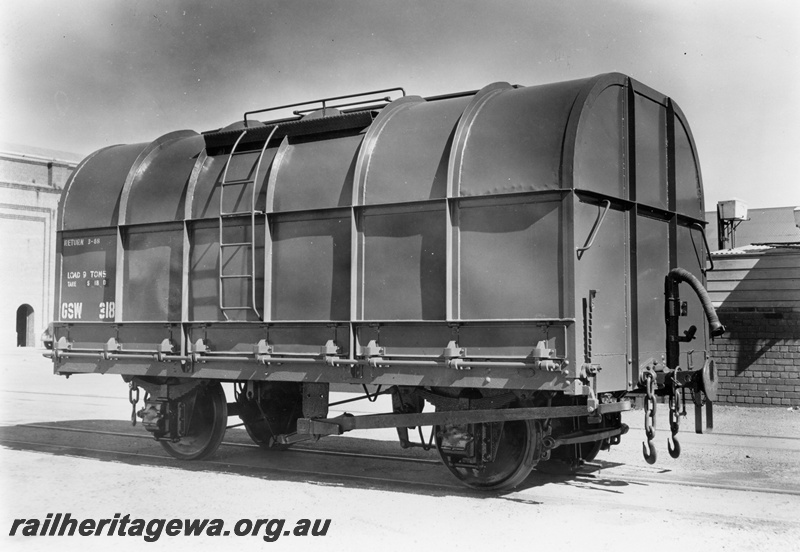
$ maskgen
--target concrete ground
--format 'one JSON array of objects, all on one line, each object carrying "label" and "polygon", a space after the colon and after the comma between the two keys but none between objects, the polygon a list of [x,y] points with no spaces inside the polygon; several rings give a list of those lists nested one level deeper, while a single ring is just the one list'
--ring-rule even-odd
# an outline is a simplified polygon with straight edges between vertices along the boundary
[{"label": "concrete ground", "polygon": [[[331,550],[404,550],[409,548],[475,550],[502,548],[580,547],[603,550],[618,546],[658,550],[791,550],[800,540],[800,411],[777,408],[723,407],[716,410],[714,435],[694,435],[691,418],[682,423],[682,458],[673,461],[666,453],[666,408],[660,409],[656,442],[661,460],[652,467],[641,458],[642,412],[626,413],[625,420],[632,428],[620,446],[600,455],[583,476],[533,481],[506,495],[483,495],[459,488],[443,466],[374,462],[366,466],[353,460],[338,464],[334,476],[299,478],[225,467],[249,456],[259,459],[258,451],[222,447],[214,462],[192,467],[158,457],[139,465],[123,459],[31,450],[7,445],[0,447],[0,542],[1,550],[139,550],[228,549]],[[0,351],[0,425],[16,430],[19,425],[83,420],[124,421],[131,416],[126,387],[119,377],[89,375],[67,378],[52,376],[52,366],[34,350]],[[8,537],[14,519],[45,518],[49,513],[68,513],[75,518],[111,519],[117,514],[146,519],[222,519],[229,530],[241,519],[285,519],[289,529],[300,519],[331,519],[326,536],[281,535],[275,542],[264,542],[264,527],[257,536],[184,537],[163,535],[152,544],[133,536],[51,537]],[[333,447],[369,451],[387,450],[384,440],[394,439],[394,431],[374,430],[329,439]],[[380,409],[379,403],[348,405],[348,412],[359,413]],[[414,470],[423,470],[428,485],[414,485]],[[331,461],[320,456],[320,472]]]}]

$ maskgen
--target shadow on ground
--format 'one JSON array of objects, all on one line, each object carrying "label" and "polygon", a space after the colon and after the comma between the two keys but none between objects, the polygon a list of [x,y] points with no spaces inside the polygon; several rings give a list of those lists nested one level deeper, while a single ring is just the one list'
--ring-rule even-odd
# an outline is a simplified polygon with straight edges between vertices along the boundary
[{"label": "shadow on ground", "polygon": [[535,470],[514,492],[500,493],[475,491],[464,486],[453,477],[441,462],[436,450],[402,449],[397,442],[348,437],[329,437],[312,444],[301,443],[286,451],[267,451],[253,444],[243,429],[230,429],[218,451],[210,459],[198,461],[180,461],[169,456],[141,425],[133,427],[127,422],[104,420],[71,421],[15,425],[0,428],[0,444],[10,449],[120,463],[132,466],[146,465],[186,471],[223,473],[269,480],[295,481],[316,484],[439,496],[466,496],[482,498],[502,497],[509,500],[538,504],[532,500],[515,497],[515,492],[550,485],[562,485],[595,491],[618,492],[630,483],[606,478],[599,474],[603,470],[621,464],[598,461],[586,464],[573,474],[546,474]]}]

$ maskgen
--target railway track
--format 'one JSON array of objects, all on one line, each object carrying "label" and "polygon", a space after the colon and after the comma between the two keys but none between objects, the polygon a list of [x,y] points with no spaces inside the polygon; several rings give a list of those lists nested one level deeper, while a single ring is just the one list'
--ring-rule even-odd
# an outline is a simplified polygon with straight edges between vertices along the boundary
[{"label": "railway track", "polygon": [[[0,445],[17,449],[106,460],[110,459],[136,464],[145,464],[189,470],[208,470],[240,474],[257,475],[271,479],[276,477],[319,482],[335,485],[344,481],[361,486],[399,488],[413,487],[459,494],[471,494],[470,490],[449,479],[445,469],[438,460],[382,454],[373,454],[340,450],[319,450],[297,445],[290,450],[271,454],[260,449],[257,445],[235,440],[227,439],[213,458],[194,462],[180,462],[165,453],[148,434],[58,426],[46,424],[31,424],[15,428],[22,431],[20,436],[7,436],[9,427],[0,429]],[[95,438],[89,440],[92,444],[73,442],[47,442],[45,438],[53,432],[68,434],[80,434]],[[400,472],[405,477],[394,477],[389,474]],[[319,457],[326,457],[326,462],[319,462]],[[247,439],[246,434],[242,431],[242,440]],[[415,467],[399,469],[401,465]]]},{"label": "railway track", "polygon": [[[306,447],[302,445],[294,445],[293,452],[316,455],[329,456],[339,456],[344,457],[394,461],[437,465],[441,462],[437,460],[378,454],[367,454],[344,451],[330,450],[318,450]],[[145,434],[96,430],[81,428],[72,428],[41,424],[26,424],[26,427],[41,429],[80,433],[85,433],[139,439],[143,439],[149,442],[154,441],[151,435]],[[256,450],[261,450],[259,446],[255,444],[236,442],[227,440],[222,442],[222,446],[235,447]]]},{"label": "railway track", "polygon": [[[342,449],[363,444],[361,439],[329,439],[316,444],[314,448],[302,444],[280,453],[267,453],[254,444],[246,442],[247,435],[230,432],[216,456],[204,461],[184,463],[173,460],[156,445],[148,434],[117,430],[35,423],[0,428],[0,445],[16,449],[101,459],[114,459],[136,464],[152,464],[190,470],[207,470],[251,474],[257,473],[268,478],[285,477],[307,480],[319,480],[334,485],[346,481],[360,485],[405,488],[412,487],[442,492],[471,495],[475,493],[448,479],[446,471],[434,454],[415,449],[406,451],[405,456],[375,452],[362,452]],[[746,485],[731,481],[703,479],[670,474],[671,470],[654,470],[637,474],[638,464],[607,467],[603,461],[587,464],[587,472],[568,476],[554,476],[535,472],[523,487],[565,484],[585,484],[610,488],[629,483],[652,485],[665,485],[800,496],[800,488],[782,487],[750,481]],[[766,436],[751,436],[765,442],[780,440],[800,442],[800,438]],[[77,435],[85,435],[87,444],[70,439],[47,438],[52,435]],[[398,445],[386,442],[371,443],[380,449]],[[231,451],[244,449],[244,454]],[[711,442],[709,447],[722,446]],[[733,437],[744,436],[724,434]]]}]

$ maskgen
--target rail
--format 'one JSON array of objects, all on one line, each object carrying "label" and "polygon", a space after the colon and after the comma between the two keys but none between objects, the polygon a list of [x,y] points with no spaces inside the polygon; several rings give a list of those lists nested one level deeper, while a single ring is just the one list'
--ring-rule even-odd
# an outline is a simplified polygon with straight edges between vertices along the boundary
[{"label": "rail", "polygon": [[[320,104],[321,109],[336,109],[369,103],[383,101],[388,102],[392,101],[390,96],[343,103],[332,106],[327,104],[330,102],[394,92],[400,92],[404,98],[406,96],[405,90],[401,87],[394,87],[366,92],[330,97],[314,100],[289,104],[244,112],[243,119],[246,128],[248,125],[248,116],[273,111],[317,104]],[[305,110],[296,110],[293,114],[298,115],[316,110],[317,109],[309,109]]]}]

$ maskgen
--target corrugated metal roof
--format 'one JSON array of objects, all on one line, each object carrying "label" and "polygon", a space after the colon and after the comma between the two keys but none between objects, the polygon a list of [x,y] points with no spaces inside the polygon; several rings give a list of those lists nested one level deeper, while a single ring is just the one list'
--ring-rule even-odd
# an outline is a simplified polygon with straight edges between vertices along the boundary
[{"label": "corrugated metal roof", "polygon": [[792,243],[756,244],[748,245],[731,249],[712,251],[713,256],[726,256],[735,255],[754,254],[770,252],[785,252],[800,251],[800,242],[794,242]]},{"label": "corrugated metal roof", "polygon": [[773,247],[766,246],[762,246],[748,245],[746,246],[738,247],[733,249],[729,249],[714,251],[711,253],[716,256],[745,254],[759,253],[770,250]]},{"label": "corrugated metal roof", "polygon": [[[800,230],[795,225],[793,211],[795,206],[769,208],[749,209],[747,215],[749,220],[743,221],[735,228],[735,243],[738,248],[754,244],[769,244],[800,242]],[[707,223],[706,232],[709,243],[713,248],[718,236],[716,211],[705,213]]]}]

